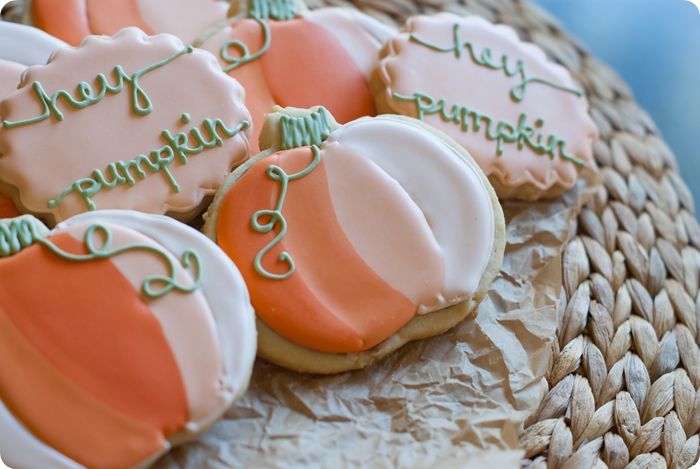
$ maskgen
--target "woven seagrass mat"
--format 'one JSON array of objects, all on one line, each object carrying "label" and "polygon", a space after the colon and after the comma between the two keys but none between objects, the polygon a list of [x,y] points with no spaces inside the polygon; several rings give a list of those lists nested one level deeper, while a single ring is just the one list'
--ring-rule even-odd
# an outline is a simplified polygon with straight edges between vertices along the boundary
[{"label": "woven seagrass mat", "polygon": [[[523,39],[540,45],[553,60],[567,67],[587,92],[593,118],[601,131],[594,154],[602,172],[604,185],[579,215],[576,234],[563,251],[563,276],[567,302],[562,306],[548,381],[550,388],[519,438],[528,458],[523,465],[533,468],[604,468],[688,468],[698,460],[700,416],[699,283],[700,261],[700,226],[695,218],[693,196],[678,174],[675,158],[659,135],[656,126],[635,101],[629,88],[611,69],[596,60],[566,34],[553,18],[529,3],[515,0],[359,0],[352,2],[329,0],[327,4],[356,7],[382,20],[400,25],[410,15],[445,10],[460,14],[478,14],[490,20],[515,27]],[[319,6],[325,2],[308,0],[309,6]]]},{"label": "woven seagrass mat", "polygon": [[597,61],[563,32],[557,22],[538,8],[519,0],[306,0],[310,8],[326,5],[355,7],[383,21],[400,25],[409,15],[450,11],[459,14],[474,14],[515,27],[523,39],[538,44],[554,60],[567,67],[588,93],[592,115],[602,135],[595,145],[595,156],[602,172],[604,185],[579,215],[576,234],[563,251],[563,276],[567,302],[562,304],[548,381],[549,390],[519,437],[527,458],[523,465],[533,468],[605,468],[688,468],[698,460],[700,418],[700,350],[698,346],[700,323],[700,226],[696,220],[692,195],[678,174],[676,161],[647,114],[637,105],[628,87],[611,69]]}]

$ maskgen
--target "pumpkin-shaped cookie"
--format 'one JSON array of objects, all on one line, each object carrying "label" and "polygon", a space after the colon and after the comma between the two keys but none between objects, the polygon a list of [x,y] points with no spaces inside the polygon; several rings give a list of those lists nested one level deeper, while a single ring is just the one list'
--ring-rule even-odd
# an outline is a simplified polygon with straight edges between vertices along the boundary
[{"label": "pumpkin-shaped cookie", "polygon": [[138,27],[149,34],[169,33],[177,36],[185,42],[191,42],[195,37],[226,18],[229,7],[228,2],[219,0],[28,0],[30,7],[27,11],[28,22],[73,45],[78,45],[87,35],[112,35],[126,27],[133,26]]},{"label": "pumpkin-shaped cookie", "polygon": [[50,231],[31,215],[0,222],[0,408],[0,454],[11,467],[134,467],[146,465],[174,445],[180,444],[203,432],[246,390],[255,354],[255,325],[247,291],[239,272],[227,257],[205,237],[193,229],[169,218],[126,211],[100,211],[71,218]]},{"label": "pumpkin-shaped cookie", "polygon": [[149,37],[137,28],[126,28],[112,37],[90,36],[79,47],[58,50],[47,65],[28,69],[17,91],[0,102],[0,191],[11,197],[18,208],[44,218],[51,223],[63,220],[81,212],[99,209],[132,209],[148,213],[168,214],[183,220],[193,219],[232,168],[249,157],[248,138],[250,130],[250,116],[243,103],[243,89],[236,81],[222,73],[214,57],[205,51],[186,46],[176,37],[164,34]]},{"label": "pumpkin-shaped cookie", "polygon": [[536,45],[522,41],[510,26],[493,24],[477,16],[461,17],[447,12],[432,16],[418,16],[408,20],[403,31],[389,41],[383,50],[372,84],[380,111],[418,118],[448,134],[467,149],[487,175],[500,197],[530,200],[555,197],[572,188],[581,173],[594,173],[593,143],[597,135],[597,128],[589,115],[585,93],[564,67],[549,60]]},{"label": "pumpkin-shaped cookie", "polygon": [[307,11],[301,1],[252,0],[238,2],[241,8],[230,24],[197,40],[194,44],[211,52],[217,56],[224,70],[241,83],[246,91],[246,104],[254,119],[253,154],[257,151],[256,144],[266,115],[274,105],[308,108],[319,104],[330,110],[338,121],[344,123],[360,117],[376,114],[369,83],[379,50],[394,31],[369,17],[355,10],[339,8],[325,8]]},{"label": "pumpkin-shaped cookie", "polygon": [[[23,73],[29,65],[45,64],[55,50],[66,46],[66,44],[35,28],[6,22],[0,22],[0,101],[18,88]],[[0,218],[6,218],[18,215],[16,208],[9,198],[0,195]]]},{"label": "pumpkin-shaped cookie", "polygon": [[407,342],[443,332],[465,318],[477,306],[500,267],[504,248],[504,223],[501,208],[487,179],[463,149],[444,135],[415,120],[397,116],[366,117],[339,127],[323,107],[312,111],[281,109],[268,116],[260,145],[270,149],[254,157],[231,174],[211,205],[204,230],[233,259],[245,279],[258,317],[259,355],[276,363],[305,372],[328,373],[363,367]]}]

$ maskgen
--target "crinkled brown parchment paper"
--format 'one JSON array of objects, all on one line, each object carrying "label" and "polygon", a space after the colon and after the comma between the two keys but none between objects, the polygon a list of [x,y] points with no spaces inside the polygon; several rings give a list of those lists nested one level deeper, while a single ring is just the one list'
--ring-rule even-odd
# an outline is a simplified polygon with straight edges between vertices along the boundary
[{"label": "crinkled brown parchment paper", "polygon": [[561,251],[569,236],[584,190],[580,188],[551,203],[505,203],[504,208],[508,224],[506,254],[503,268],[476,315],[444,335],[406,345],[396,353],[366,370],[325,377],[298,374],[258,360],[248,394],[198,441],[175,450],[156,465],[160,468],[220,468],[229,467],[280,468],[303,467],[442,467],[516,467],[523,454],[518,445],[518,432],[527,416],[536,409],[543,391],[543,379],[551,357],[551,341],[555,337],[557,308],[561,295]]}]

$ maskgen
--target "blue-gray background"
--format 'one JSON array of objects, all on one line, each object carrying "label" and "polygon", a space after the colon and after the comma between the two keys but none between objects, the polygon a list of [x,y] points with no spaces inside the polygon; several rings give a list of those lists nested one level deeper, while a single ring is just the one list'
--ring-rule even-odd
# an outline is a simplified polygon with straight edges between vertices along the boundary
[{"label": "blue-gray background", "polygon": [[533,0],[560,20],[571,35],[577,38],[595,56],[612,66],[632,88],[639,103],[652,117],[678,159],[681,173],[694,195],[696,206],[700,207],[700,15],[694,5],[685,0]]}]

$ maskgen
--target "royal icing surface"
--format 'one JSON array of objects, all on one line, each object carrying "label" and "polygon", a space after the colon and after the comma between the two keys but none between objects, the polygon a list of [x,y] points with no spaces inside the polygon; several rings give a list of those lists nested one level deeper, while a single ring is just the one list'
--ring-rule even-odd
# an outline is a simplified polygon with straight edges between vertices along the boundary
[{"label": "royal icing surface", "polygon": [[149,34],[169,33],[177,36],[186,42],[190,42],[207,29],[226,19],[229,6],[227,2],[216,0],[32,0],[32,14],[35,25],[51,34],[77,46],[89,34],[112,35],[125,27],[137,26]]},{"label": "royal icing surface", "polygon": [[266,114],[271,112],[273,105],[307,107],[322,105],[330,110],[339,122],[347,122],[376,112],[369,86],[369,81],[380,48],[393,32],[389,28],[358,12],[337,8],[327,8],[300,13],[292,19],[282,21],[272,20],[241,19],[196,44],[217,56],[223,69],[240,82],[246,90],[246,103],[253,116],[254,130],[252,141],[252,153],[258,152],[258,137]]},{"label": "royal icing surface", "polygon": [[334,130],[322,145],[278,151],[258,159],[241,174],[222,199],[216,215],[216,241],[238,265],[251,291],[252,302],[259,317],[280,335],[297,344],[321,352],[342,353],[366,351],[391,336],[417,314],[426,314],[466,300],[475,292],[491,257],[495,232],[495,219],[487,187],[476,171],[448,143],[419,124],[389,116],[359,119]]},{"label": "royal icing surface", "polygon": [[243,104],[243,91],[239,84],[219,72],[217,63],[209,53],[184,46],[175,36],[163,35],[148,37],[136,28],[127,28],[111,38],[91,36],[77,49],[59,50],[47,66],[31,68],[26,74],[20,89],[0,103],[0,180],[18,189],[20,203],[27,211],[47,215],[58,221],[88,210],[111,208],[128,208],[150,213],[168,213],[193,216],[205,196],[214,192],[230,169],[247,158],[250,117]]},{"label": "royal icing surface", "polygon": [[20,82],[22,74],[25,70],[27,66],[14,62],[0,59],[0,99],[4,98],[16,90]]},{"label": "royal icing surface", "polygon": [[579,170],[592,161],[592,143],[596,136],[596,127],[587,112],[587,104],[582,91],[563,67],[548,61],[544,53],[533,45],[520,41],[515,31],[506,26],[492,24],[478,17],[461,17],[450,14],[441,14],[431,17],[415,17],[408,21],[404,32],[392,39],[387,46],[385,56],[380,62],[377,76],[384,93],[381,99],[388,111],[418,118],[442,130],[468,149],[488,176],[503,186],[512,187],[529,184],[543,191],[553,188],[559,191],[573,186]]},{"label": "royal icing surface", "polygon": [[[0,22],[0,101],[17,90],[27,65],[45,64],[55,49],[66,47],[66,44],[35,28],[6,22]],[[10,218],[18,215],[17,209],[9,198],[0,195],[0,218]]]},{"label": "royal icing surface", "polygon": [[[6,223],[0,226],[0,245],[20,245],[0,262],[0,269],[7,280],[0,287],[0,330],[3,366],[0,375],[0,398],[5,406],[0,413],[1,452],[7,462],[51,460],[57,467],[131,467],[150,460],[169,448],[168,438],[198,432],[217,418],[246,387],[255,353],[254,319],[243,282],[232,263],[199,233],[170,219],[129,212],[101,211],[70,219],[45,236],[27,223]],[[230,282],[223,299],[210,297],[221,278]],[[145,287],[149,284],[163,295],[148,295]],[[203,272],[210,274],[212,282],[202,278]],[[46,292],[36,295],[37,284]],[[168,289],[169,283],[180,287]]]},{"label": "royal icing surface", "polygon": [[67,46],[64,42],[36,28],[32,27],[8,22],[0,21],[0,59],[26,65],[41,65],[46,63],[54,51]]}]

